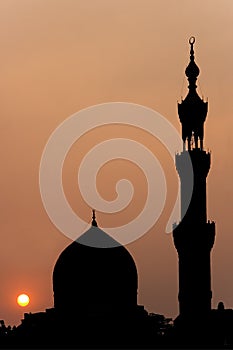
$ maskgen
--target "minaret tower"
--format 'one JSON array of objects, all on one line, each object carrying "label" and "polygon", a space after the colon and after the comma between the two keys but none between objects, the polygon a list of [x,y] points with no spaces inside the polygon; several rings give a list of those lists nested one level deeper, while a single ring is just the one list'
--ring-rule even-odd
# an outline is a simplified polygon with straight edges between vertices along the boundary
[{"label": "minaret tower", "polygon": [[[196,81],[200,71],[194,60],[194,47],[195,38],[191,37],[189,41],[190,47],[190,61],[185,71],[189,83],[188,87],[189,91],[185,99],[178,103],[178,111],[179,117],[182,127],[183,151],[176,155],[176,167],[180,178],[181,190],[181,213],[182,221],[178,226],[174,224],[173,236],[174,242],[179,258],[179,296],[178,294],[180,316],[183,317],[193,318],[197,315],[202,315],[211,311],[211,300],[212,296],[211,287],[211,278],[210,255],[214,243],[215,233],[215,223],[207,220],[206,195],[206,180],[210,167],[210,153],[204,150],[204,123],[207,115],[208,103],[199,97],[197,90]],[[191,200],[187,211],[185,202],[187,199],[187,171],[185,171],[185,164],[190,156],[193,169],[193,190]]]}]

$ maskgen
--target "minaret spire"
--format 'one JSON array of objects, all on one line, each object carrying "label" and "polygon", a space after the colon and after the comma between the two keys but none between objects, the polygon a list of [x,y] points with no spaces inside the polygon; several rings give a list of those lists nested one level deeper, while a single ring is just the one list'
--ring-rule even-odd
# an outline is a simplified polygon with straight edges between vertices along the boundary
[{"label": "minaret spire", "polygon": [[196,90],[197,87],[196,82],[200,72],[199,68],[195,62],[194,55],[194,48],[195,38],[191,37],[189,40],[190,48],[190,61],[185,71],[189,83],[188,87],[189,91],[185,99],[180,103],[178,103],[178,112],[181,124],[182,124],[182,137],[184,145],[184,150],[186,149],[190,150],[196,148],[203,149],[204,129],[204,123],[206,118],[208,107],[208,103],[203,101],[198,94]]},{"label": "minaret spire", "polygon": [[190,48],[190,62],[185,71],[185,73],[187,77],[189,82],[189,86],[188,87],[190,91],[195,91],[197,87],[196,85],[196,81],[198,76],[200,72],[199,68],[196,64],[194,58],[194,49],[195,37],[191,37],[189,40]]}]

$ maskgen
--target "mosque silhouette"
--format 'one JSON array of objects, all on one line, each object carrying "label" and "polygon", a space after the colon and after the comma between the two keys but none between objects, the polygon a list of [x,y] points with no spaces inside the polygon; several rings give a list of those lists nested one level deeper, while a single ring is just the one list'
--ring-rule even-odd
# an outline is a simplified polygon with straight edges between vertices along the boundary
[{"label": "mosque silhouette", "polygon": [[[99,315],[101,313],[109,316],[113,313],[115,318],[118,315],[129,315],[137,310],[137,301],[138,279],[136,266],[132,257],[126,248],[120,245],[98,227],[95,218],[95,212],[93,211],[92,227],[63,251],[56,262],[53,273],[54,308],[63,316],[74,319],[81,316],[83,318],[88,313]],[[107,246],[115,248],[105,248]],[[66,300],[65,306],[63,301]]]},{"label": "mosque silhouette", "polygon": [[[7,348],[233,348],[233,310],[229,309],[225,310],[221,301],[216,309],[212,309],[211,304],[212,293],[211,288],[211,252],[215,237],[215,223],[207,220],[206,207],[206,180],[210,166],[210,153],[204,150],[204,124],[209,104],[202,100],[197,93],[196,81],[200,71],[194,60],[194,37],[189,40],[190,48],[190,61],[185,72],[189,83],[187,96],[178,106],[178,112],[182,128],[183,150],[176,157],[176,167],[180,177],[181,187],[181,215],[183,219],[180,224],[174,224],[173,239],[179,258],[179,314],[174,321],[162,315],[149,313],[137,302],[138,286],[138,278],[136,265],[128,250],[117,242],[98,227],[94,209],[93,213],[91,227],[78,239],[65,248],[58,258],[54,267],[53,277],[54,307],[38,313],[25,313],[20,325],[11,329],[1,321],[0,334],[0,346]],[[188,209],[185,207],[188,182],[186,169],[188,156],[191,160],[193,169],[193,193]]]}]

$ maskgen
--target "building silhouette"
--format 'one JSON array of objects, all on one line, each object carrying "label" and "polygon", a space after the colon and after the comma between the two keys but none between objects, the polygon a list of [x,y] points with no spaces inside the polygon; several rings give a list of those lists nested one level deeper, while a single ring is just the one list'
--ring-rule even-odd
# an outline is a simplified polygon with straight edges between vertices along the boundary
[{"label": "building silhouette", "polygon": [[54,306],[58,313],[67,318],[82,317],[88,312],[98,314],[103,313],[107,315],[114,313],[115,317],[119,313],[129,314],[136,311],[137,305],[138,279],[136,266],[132,257],[126,248],[120,245],[98,227],[95,218],[94,212],[91,228],[78,239],[69,245],[60,255],[54,267],[53,276]]},{"label": "building silhouette", "polygon": [[[189,41],[190,45],[190,61],[185,71],[189,83],[188,87],[189,91],[184,100],[178,104],[178,111],[179,117],[182,127],[183,151],[176,155],[176,167],[180,178],[181,188],[181,215],[183,219],[177,227],[175,226],[173,233],[174,242],[179,258],[179,293],[178,295],[180,319],[193,318],[200,315],[208,314],[211,309],[211,300],[212,296],[211,285],[211,275],[210,254],[214,243],[215,235],[215,223],[207,220],[206,191],[206,179],[210,168],[211,154],[204,150],[204,123],[207,115],[208,103],[202,100],[198,95],[196,81],[199,74],[199,69],[194,60],[194,44],[195,40],[192,36]],[[187,194],[190,184],[187,178],[187,163],[190,158],[193,170],[193,190],[191,200],[187,210],[186,209]]]},{"label": "building silhouette", "polygon": [[[180,177],[181,187],[181,214],[182,220],[179,225],[174,225],[173,238],[179,259],[179,315],[173,322],[162,315],[150,313],[137,303],[138,285],[138,278],[136,265],[129,251],[98,227],[94,209],[91,224],[87,231],[63,250],[56,261],[52,276],[54,299],[54,306],[41,312],[33,313],[25,313],[20,325],[12,328],[5,326],[4,321],[0,320],[0,347],[5,348],[132,348],[186,348],[233,348],[233,310],[224,308],[224,304],[220,302],[217,309],[211,309],[211,279],[210,256],[215,237],[215,223],[207,221],[206,192],[206,180],[210,167],[210,153],[204,150],[204,125],[209,105],[198,96],[196,82],[199,71],[194,59],[194,38],[190,38],[190,61],[185,72],[189,82],[187,97],[178,106],[178,112],[182,128],[183,151],[176,155],[176,167]],[[193,174],[193,192],[187,209],[187,192],[190,185],[186,171],[188,159],[191,159]]]},{"label": "building silhouette", "polygon": [[165,330],[171,327],[170,320],[161,315],[148,313],[143,306],[137,304],[138,282],[138,276],[135,262],[128,250],[98,227],[94,210],[93,212],[92,223],[87,231],[63,250],[56,261],[53,272],[54,307],[41,312],[33,313],[26,313],[20,325],[5,337],[3,343],[4,347],[43,348],[134,348],[152,347],[156,344],[162,344]]}]

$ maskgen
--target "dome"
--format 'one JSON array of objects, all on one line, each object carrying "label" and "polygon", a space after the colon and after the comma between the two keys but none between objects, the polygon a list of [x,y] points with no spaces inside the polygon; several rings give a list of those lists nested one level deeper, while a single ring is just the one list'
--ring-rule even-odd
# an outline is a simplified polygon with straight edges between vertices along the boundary
[{"label": "dome", "polygon": [[138,282],[136,266],[132,257],[126,248],[120,245],[104,232],[97,227],[93,226],[87,231],[80,238],[72,243],[60,254],[54,268],[53,275],[54,306],[57,311],[64,313],[88,312],[88,310],[110,310],[131,309],[137,305],[137,292]]}]

